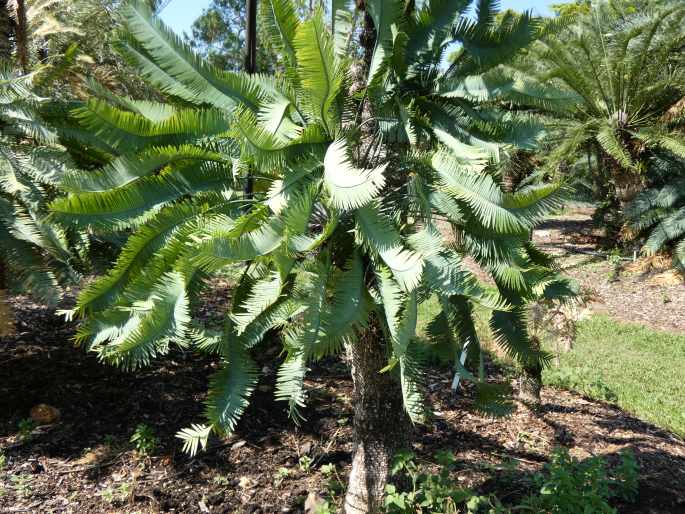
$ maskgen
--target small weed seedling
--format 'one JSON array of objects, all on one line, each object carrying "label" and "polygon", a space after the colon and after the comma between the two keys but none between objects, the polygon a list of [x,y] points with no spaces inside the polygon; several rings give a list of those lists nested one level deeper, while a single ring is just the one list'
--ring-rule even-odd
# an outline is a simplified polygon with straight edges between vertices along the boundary
[{"label": "small weed seedling", "polygon": [[22,497],[26,498],[30,497],[32,492],[31,483],[33,479],[30,475],[22,474],[12,475],[9,477],[16,494]]},{"label": "small weed seedling", "polygon": [[309,473],[311,469],[312,461],[311,457],[310,457],[306,455],[300,457],[298,463],[300,470],[304,473]]},{"label": "small weed seedling", "polygon": [[159,446],[159,441],[155,434],[153,429],[148,424],[141,423],[136,428],[130,439],[130,441],[141,455],[147,456],[154,452],[154,450]]},{"label": "small weed seedling", "polygon": [[0,471],[3,471],[5,468],[7,464],[7,458],[4,452],[2,451],[0,451]]},{"label": "small weed seedling", "polygon": [[326,480],[325,484],[327,495],[331,500],[335,500],[335,498],[345,490],[345,486],[337,472],[335,465],[331,463],[322,465],[320,469],[322,474]]},{"label": "small weed seedling", "polygon": [[214,485],[215,484],[224,487],[229,485],[230,481],[228,477],[224,475],[218,475],[213,478]]},{"label": "small weed seedling", "polygon": [[282,467],[280,468],[279,468],[274,477],[274,484],[275,486],[279,486],[283,481],[291,475],[291,470],[287,468],[283,467]]},{"label": "small weed seedling", "polygon": [[417,512],[435,512],[455,514],[459,511],[457,506],[472,496],[470,492],[455,485],[450,479],[449,474],[456,460],[451,452],[439,452],[434,458],[441,468],[438,474],[429,474],[422,471],[416,463],[414,454],[406,451],[396,454],[391,470],[391,475],[411,484],[411,490],[405,491],[390,483],[386,488],[385,505],[388,513],[406,514]]},{"label": "small weed seedling", "polygon": [[29,440],[33,432],[36,427],[36,423],[30,418],[25,418],[20,420],[18,425],[19,435],[22,440]]},{"label": "small weed seedling", "polygon": [[619,249],[615,249],[607,256],[607,260],[611,267],[608,273],[608,282],[616,282],[619,278],[621,270],[621,264],[622,258]]}]

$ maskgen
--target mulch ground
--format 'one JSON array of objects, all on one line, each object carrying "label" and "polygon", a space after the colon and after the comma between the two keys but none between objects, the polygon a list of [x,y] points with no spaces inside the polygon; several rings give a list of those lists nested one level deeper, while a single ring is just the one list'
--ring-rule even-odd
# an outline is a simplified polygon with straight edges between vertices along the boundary
[{"label": "mulch ground", "polygon": [[[638,257],[637,262],[632,262],[630,256],[622,260],[618,276],[612,276],[613,265],[607,258],[607,253],[596,249],[605,242],[602,229],[592,224],[592,208],[575,208],[562,217],[545,221],[534,233],[534,240],[540,248],[557,256],[564,273],[578,280],[585,289],[591,301],[589,305],[591,311],[604,314],[622,322],[637,323],[659,330],[681,333],[685,332],[685,282],[682,276],[668,269],[671,260],[666,258],[648,259]],[[662,266],[655,268],[648,263],[656,261]]]},{"label": "mulch ground", "polygon": [[[70,345],[74,327],[37,305],[20,298],[14,303],[20,319],[17,335],[0,341],[0,443],[7,462],[0,474],[0,512],[61,513],[129,513],[168,512],[191,513],[255,513],[302,512],[304,500],[311,490],[323,493],[325,480],[320,467],[334,463],[343,482],[351,461],[350,382],[345,363],[331,359],[314,368],[307,383],[309,399],[300,428],[287,419],[283,405],[273,401],[272,389],[278,353],[267,346],[259,352],[264,375],[251,406],[231,438],[213,441],[209,450],[192,459],[182,454],[175,431],[201,419],[201,402],[213,361],[178,351],[145,371],[131,375],[106,366]],[[436,414],[429,423],[417,428],[415,450],[421,460],[429,461],[437,450],[453,450],[460,463],[453,476],[462,485],[509,500],[530,492],[530,475],[544,465],[555,446],[566,446],[577,458],[603,454],[612,462],[623,448],[633,448],[642,471],[638,502],[617,506],[622,513],[685,513],[685,443],[677,437],[629,415],[613,406],[563,391],[544,389],[542,410],[536,415],[522,405],[507,419],[491,419],[471,412],[470,390],[454,395],[449,388],[449,372],[437,369],[431,373],[430,395]],[[20,423],[39,402],[59,408],[62,417],[56,424],[36,428],[29,437],[22,439],[17,432]],[[128,441],[139,422],[152,426],[161,443],[148,458],[137,454]],[[313,460],[309,470],[298,464],[304,454]]]}]

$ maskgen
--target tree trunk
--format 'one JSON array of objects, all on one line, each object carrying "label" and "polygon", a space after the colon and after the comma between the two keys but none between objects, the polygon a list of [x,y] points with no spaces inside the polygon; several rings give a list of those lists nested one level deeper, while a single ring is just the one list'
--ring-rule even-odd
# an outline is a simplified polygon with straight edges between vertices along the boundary
[{"label": "tree trunk", "polygon": [[0,0],[0,61],[5,61],[10,62],[12,58],[12,38],[14,23],[10,15],[8,4],[8,0]]},{"label": "tree trunk", "polygon": [[[519,378],[519,398],[525,403],[533,408],[537,408],[541,401],[540,394],[542,387],[542,368],[539,362],[527,363],[524,362],[522,372]],[[517,173],[517,163],[521,160],[526,159],[526,154],[522,152],[518,152],[502,170],[502,188],[505,193],[514,193],[522,178]],[[531,345],[539,347],[539,341],[531,335],[530,339]],[[520,330],[527,330],[527,326],[523,325]],[[528,238],[532,241],[532,229]]]},{"label": "tree trunk", "polygon": [[6,275],[5,264],[0,257],[0,337],[7,337],[14,334],[14,317],[13,312],[9,303],[9,296],[7,290]]},{"label": "tree trunk", "polygon": [[391,372],[381,373],[380,370],[388,364],[388,350],[383,332],[377,319],[373,317],[367,330],[361,335],[356,343],[348,345],[347,350],[352,369],[354,420],[353,424],[355,441],[352,465],[343,511],[347,514],[376,513],[382,510],[384,493],[387,482],[390,464],[394,455],[398,450],[408,447],[412,430],[410,421],[404,409],[400,384]]},{"label": "tree trunk", "polygon": [[[383,499],[388,478],[390,464],[395,453],[399,450],[408,447],[411,439],[412,425],[404,409],[402,392],[399,381],[392,372],[380,373],[388,363],[389,349],[380,320],[374,313],[368,326],[355,343],[348,345],[346,349],[351,368],[353,382],[354,432],[354,446],[352,466],[343,508],[346,514],[376,513],[383,510]],[[361,91],[365,86],[376,38],[376,34],[371,17],[365,12],[363,29],[360,35],[360,45],[364,52],[363,61],[353,68],[352,91]],[[369,152],[377,126],[373,121],[372,104],[366,96],[358,108],[359,118],[355,121],[361,124],[362,128],[357,155],[357,164],[361,167],[367,167],[365,159]],[[358,0],[357,6],[361,11],[365,11],[364,0]]]},{"label": "tree trunk", "polygon": [[25,0],[16,0],[16,13],[15,36],[17,59],[22,72],[26,74],[29,72],[28,25],[27,13]]}]

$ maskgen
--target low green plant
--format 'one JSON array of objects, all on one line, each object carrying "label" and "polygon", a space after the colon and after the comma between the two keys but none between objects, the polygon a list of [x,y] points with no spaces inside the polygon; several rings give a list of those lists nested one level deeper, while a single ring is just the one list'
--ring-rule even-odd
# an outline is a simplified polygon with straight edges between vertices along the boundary
[{"label": "low green plant", "polygon": [[155,436],[154,429],[145,423],[142,423],[137,425],[136,429],[130,439],[130,441],[134,446],[137,452],[143,455],[150,455],[159,446],[159,439]]},{"label": "low green plant", "polygon": [[274,483],[275,485],[279,485],[287,478],[291,475],[291,470],[285,467],[280,467],[282,468],[279,468],[274,477]]},{"label": "low green plant", "polygon": [[546,467],[546,471],[535,475],[534,482],[539,492],[526,498],[521,506],[534,512],[546,512],[564,514],[588,513],[611,514],[617,512],[609,503],[610,499],[618,497],[627,500],[633,500],[637,492],[638,482],[637,464],[632,454],[625,452],[621,454],[621,462],[610,475],[605,460],[600,457],[593,457],[581,461],[571,457],[567,449],[555,449],[550,462]]},{"label": "low green plant", "polygon": [[99,495],[106,503],[113,504],[116,500],[115,494],[114,490],[110,487],[108,487],[100,492]]},{"label": "low green plant", "polygon": [[9,477],[12,487],[17,495],[26,498],[31,496],[32,491],[31,484],[33,477],[29,475],[25,474],[20,474],[16,475],[12,475]]},{"label": "low green plant", "polygon": [[527,497],[518,505],[505,505],[496,496],[477,496],[455,484],[450,478],[450,471],[454,468],[455,456],[449,452],[440,452],[434,457],[439,467],[438,473],[426,473],[416,462],[414,454],[407,451],[398,453],[393,461],[392,474],[398,484],[410,484],[409,488],[391,484],[386,487],[385,510],[388,514],[413,514],[419,512],[437,514],[454,514],[461,512],[472,514],[508,514],[521,511],[527,512],[563,514],[590,513],[597,514],[612,514],[617,511],[609,504],[610,499],[619,498],[626,501],[634,501],[638,491],[639,469],[633,453],[629,451],[621,452],[619,463],[610,470],[602,457],[595,457],[580,461],[570,456],[568,450],[561,448],[553,451],[550,462],[542,472],[536,473],[533,477],[535,492]]},{"label": "low green plant", "polygon": [[0,471],[3,471],[5,468],[7,464],[7,458],[4,452],[5,451],[0,451]]},{"label": "low green plant", "polygon": [[299,458],[298,464],[300,469],[303,473],[308,473],[311,469],[312,461],[311,457],[307,456],[308,455],[304,455]]},{"label": "low green plant", "polygon": [[616,467],[614,471],[613,485],[615,489],[617,496],[622,499],[629,502],[634,502],[637,498],[639,486],[639,466],[633,452],[629,450],[621,450],[621,461]]},{"label": "low green plant", "polygon": [[231,483],[228,477],[224,475],[218,475],[213,478],[214,485],[215,484],[219,486],[227,486]]},{"label": "low green plant", "polygon": [[26,440],[30,438],[33,432],[36,427],[36,423],[30,418],[25,418],[20,420],[18,424],[19,435],[22,440]]},{"label": "low green plant", "polygon": [[131,496],[132,490],[132,484],[124,482],[115,487],[108,487],[100,492],[99,495],[104,501],[110,504],[123,503]]},{"label": "low green plant", "polygon": [[385,505],[387,513],[402,513],[429,512],[437,514],[442,513],[458,513],[458,506],[473,495],[469,491],[458,487],[450,480],[449,475],[456,459],[450,452],[440,452],[435,456],[437,462],[440,466],[440,471],[436,474],[424,473],[416,463],[414,454],[408,451],[398,452],[393,462],[391,473],[399,482],[405,481],[411,484],[411,489],[406,491],[393,484],[386,485]]},{"label": "low green plant", "polygon": [[334,502],[338,496],[344,492],[345,488],[344,484],[336,469],[335,465],[332,463],[321,465],[320,471],[326,480],[325,483],[326,495],[331,502]]},{"label": "low green plant", "polygon": [[607,256],[607,260],[611,267],[608,273],[608,282],[616,282],[618,279],[620,274],[621,268],[622,257],[619,249],[613,249]]}]

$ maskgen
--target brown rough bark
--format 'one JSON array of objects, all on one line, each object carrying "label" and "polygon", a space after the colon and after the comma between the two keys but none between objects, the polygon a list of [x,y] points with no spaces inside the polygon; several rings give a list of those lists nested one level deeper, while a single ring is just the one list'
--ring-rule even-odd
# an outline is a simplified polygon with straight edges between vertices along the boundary
[{"label": "brown rough bark", "polygon": [[13,335],[15,330],[14,321],[14,315],[9,300],[9,296],[7,291],[7,287],[5,270],[5,266],[0,257],[0,337],[7,337]]},{"label": "brown rough bark", "polygon": [[7,0],[0,0],[0,61],[5,61],[10,62],[12,57],[12,52],[13,48],[12,41],[12,37],[14,30],[14,23],[11,17]]},{"label": "brown rough bark", "polygon": [[16,5],[15,36],[17,60],[23,73],[28,73],[29,71],[28,26],[27,12],[26,7],[25,0],[17,0]]},{"label": "brown rough bark", "polygon": [[388,364],[388,352],[383,332],[378,321],[373,317],[369,327],[356,342],[347,347],[348,357],[351,363],[353,383],[354,430],[355,444],[351,471],[343,510],[347,514],[376,513],[382,510],[385,487],[387,483],[390,464],[394,455],[398,450],[408,447],[412,430],[410,421],[404,410],[400,385],[391,373],[381,373],[380,370]]},{"label": "brown rough bark", "polygon": [[[533,363],[524,363],[522,372],[519,378],[519,391],[518,395],[520,400],[525,404],[534,409],[538,408],[541,403],[542,375],[542,366],[537,360]],[[531,348],[536,349],[540,349],[540,343],[536,336],[530,336]]]},{"label": "brown rough bark", "polygon": [[[392,372],[380,373],[388,363],[389,348],[379,319],[373,314],[369,325],[356,342],[347,346],[348,359],[351,365],[353,383],[354,431],[354,448],[352,466],[343,508],[345,514],[361,514],[381,512],[391,462],[394,455],[398,450],[408,447],[412,430],[410,421],[404,409],[401,386]],[[365,87],[375,41],[376,34],[371,17],[366,12],[359,42],[364,52],[362,61],[353,67],[351,91],[361,91]],[[356,160],[359,167],[367,167],[365,159],[372,144],[373,136],[377,128],[373,122],[372,104],[366,96],[358,107],[359,116],[355,121],[362,126]],[[357,5],[360,10],[365,10],[364,0],[358,0]]]}]

